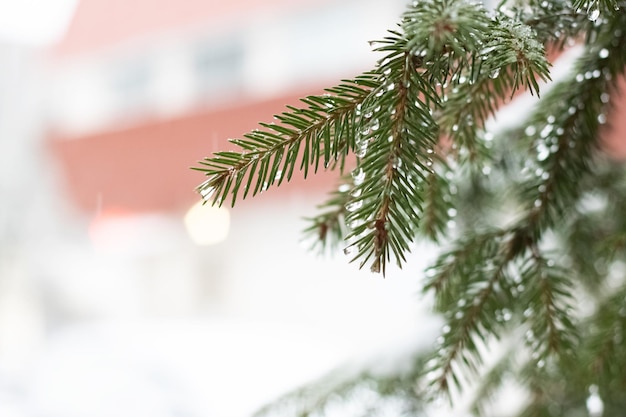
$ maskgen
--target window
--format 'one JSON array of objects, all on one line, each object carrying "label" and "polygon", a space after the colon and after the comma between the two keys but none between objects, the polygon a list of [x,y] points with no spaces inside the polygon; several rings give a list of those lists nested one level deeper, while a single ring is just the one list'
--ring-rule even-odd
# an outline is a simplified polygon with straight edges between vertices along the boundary
[{"label": "window", "polygon": [[144,111],[150,106],[152,73],[151,62],[147,58],[143,57],[120,63],[122,64],[114,69],[112,77],[112,88],[116,103],[116,107],[122,113],[130,112],[133,113]]},{"label": "window", "polygon": [[244,49],[243,42],[237,38],[232,39],[215,39],[197,44],[194,61],[194,65],[199,93],[205,97],[217,94],[240,89],[242,85],[243,77]]}]

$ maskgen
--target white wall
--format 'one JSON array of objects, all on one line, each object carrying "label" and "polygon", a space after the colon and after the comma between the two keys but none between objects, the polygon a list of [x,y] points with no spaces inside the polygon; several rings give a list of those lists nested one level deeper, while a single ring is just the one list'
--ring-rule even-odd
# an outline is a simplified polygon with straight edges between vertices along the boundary
[{"label": "white wall", "polygon": [[[114,47],[50,62],[48,83],[50,87],[48,102],[49,121],[54,128],[72,137],[123,123],[133,123],[147,116],[169,116],[183,113],[200,106],[219,107],[240,99],[250,100],[334,84],[342,78],[354,76],[372,67],[376,59],[367,41],[383,37],[387,28],[393,28],[402,10],[404,1],[349,0],[324,2],[317,6],[295,7],[279,11],[269,11],[264,15],[246,15],[244,10],[235,20],[228,20],[199,27],[175,28],[168,32],[151,34]],[[202,54],[215,56],[215,60],[206,66],[207,72],[198,71],[197,61]],[[223,48],[241,49],[239,58],[224,58]],[[135,80],[131,83],[121,80],[126,76]]]}]

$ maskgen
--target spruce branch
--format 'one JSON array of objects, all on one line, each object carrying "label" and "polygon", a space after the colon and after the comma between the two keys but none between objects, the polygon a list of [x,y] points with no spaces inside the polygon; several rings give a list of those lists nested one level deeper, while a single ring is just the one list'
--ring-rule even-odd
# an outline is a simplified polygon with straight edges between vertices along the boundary
[{"label": "spruce branch", "polygon": [[[404,254],[409,251],[409,243],[413,241],[415,232],[419,225],[420,211],[423,198],[416,190],[431,170],[432,161],[427,155],[435,147],[437,136],[437,127],[431,115],[426,100],[436,101],[437,97],[430,94],[427,83],[418,72],[414,71],[412,57],[408,52],[398,53],[394,51],[382,61],[381,70],[387,80],[374,93],[377,107],[364,106],[365,117],[371,121],[366,125],[357,141],[360,153],[356,154],[360,157],[356,172],[351,206],[352,211],[346,216],[352,231],[347,237],[349,248],[355,248],[357,253],[352,260],[361,259],[361,267],[371,259],[371,271],[385,273],[386,264],[392,252],[399,266],[405,259]],[[399,44],[405,43],[402,38],[396,38]],[[425,94],[427,99],[419,99]],[[427,156],[423,160],[419,157],[423,155]],[[397,50],[403,51],[400,45]]]},{"label": "spruce branch", "polygon": [[588,17],[591,21],[595,21],[602,15],[610,15],[620,12],[620,5],[618,0],[573,0],[573,7],[578,10],[586,11]]},{"label": "spruce branch", "polygon": [[474,55],[469,69],[453,77],[453,86],[446,91],[443,109],[437,121],[445,134],[449,136],[461,157],[472,163],[487,158],[489,145],[485,141],[482,129],[487,119],[495,114],[500,105],[507,99],[511,98],[521,87],[539,96],[538,80],[549,81],[549,65],[545,57],[544,47],[535,39],[531,28],[519,22],[515,22],[504,16],[499,16],[488,25],[488,30],[491,36],[483,42],[478,53]]},{"label": "spruce branch", "polygon": [[[505,310],[514,303],[514,293],[512,274],[515,260],[526,252],[529,240],[522,229],[511,233],[493,231],[480,235],[480,239],[466,242],[455,250],[442,256],[431,269],[430,279],[425,286],[425,290],[436,289],[435,295],[438,310],[444,314],[446,322],[435,353],[426,377],[434,388],[450,397],[452,388],[462,390],[461,375],[468,371],[468,376],[476,374],[482,362],[482,350],[485,341],[492,337],[497,338],[509,320],[503,318],[513,313]],[[472,261],[457,260],[456,254],[473,256]]]},{"label": "spruce branch", "polygon": [[276,417],[280,416],[291,417],[315,417],[327,414],[338,415],[349,417],[367,417],[379,415],[416,416],[424,415],[424,398],[416,389],[416,380],[423,367],[423,358],[418,356],[410,359],[408,367],[399,372],[387,373],[383,372],[375,373],[367,371],[362,371],[346,376],[346,372],[340,373],[336,372],[324,376],[312,383],[288,393],[276,401],[263,407],[255,413],[253,417]]},{"label": "spruce branch", "polygon": [[338,160],[342,169],[347,155],[354,147],[354,133],[359,123],[355,110],[368,96],[371,90],[380,86],[377,74],[367,73],[327,90],[329,94],[320,96],[310,96],[301,100],[307,106],[303,108],[290,107],[289,110],[276,116],[280,123],[260,123],[264,130],[256,130],[244,135],[244,139],[233,139],[229,141],[243,150],[239,152],[228,151],[216,152],[212,158],[206,158],[200,162],[201,166],[194,169],[204,172],[209,178],[197,188],[205,201],[220,205],[232,193],[232,206],[243,189],[243,199],[251,192],[253,196],[274,184],[279,185],[285,179],[290,180],[299,161],[299,166],[306,177],[311,166],[317,171],[321,161],[324,167],[334,167]]},{"label": "spruce branch", "polygon": [[478,3],[472,3],[460,0],[448,1],[415,1],[403,16],[402,27],[409,40],[407,45],[409,50],[424,67],[429,75],[429,81],[433,83],[445,84],[448,79],[456,77],[466,68],[471,66],[472,55],[481,48],[484,36],[487,32],[490,20],[484,7]]},{"label": "spruce branch", "polygon": [[348,178],[344,176],[344,183],[335,191],[331,193],[331,197],[323,204],[317,207],[320,210],[324,210],[311,218],[306,218],[310,225],[303,232],[306,238],[312,242],[311,249],[319,249],[320,252],[332,252],[344,242],[344,238],[347,232],[345,218],[348,211],[347,208],[351,199],[350,193],[352,186],[347,182]]},{"label": "spruce branch", "polygon": [[[300,408],[301,415],[323,415],[335,392],[343,402],[346,393],[364,386],[380,394],[390,391],[415,401],[415,379],[425,374],[432,387],[448,395],[463,388],[463,380],[483,375],[486,383],[477,391],[481,398],[492,395],[508,373],[522,379],[533,400],[521,414],[527,416],[555,415],[555,403],[565,416],[580,413],[592,386],[600,390],[608,410],[622,410],[626,361],[624,288],[614,286],[626,260],[626,183],[623,165],[603,173],[608,164],[599,139],[611,114],[619,78],[624,76],[626,65],[626,2],[610,0],[541,1],[504,2],[489,14],[481,5],[460,0],[427,0],[414,2],[403,16],[399,29],[376,43],[375,51],[384,54],[372,71],[327,90],[327,95],[304,98],[302,108],[289,107],[276,121],[231,142],[241,150],[219,153],[203,161],[200,169],[210,177],[198,188],[205,199],[219,205],[231,194],[233,205],[238,195],[255,194],[291,178],[297,167],[305,176],[320,169],[336,169],[343,172],[351,155],[357,164],[310,222],[306,232],[324,249],[346,244],[351,260],[385,275],[389,261],[403,267],[415,241],[424,236],[448,247],[427,271],[423,291],[435,297],[435,309],[447,320],[430,361],[408,380],[387,378],[366,374],[322,393],[301,390],[293,401],[312,395],[322,399]],[[537,104],[520,128],[495,136],[485,130],[487,118],[498,117],[498,108],[521,89],[537,96]],[[583,52],[570,73],[539,98],[539,83],[551,81],[545,48],[561,49],[584,39]],[[523,365],[517,365],[518,356],[508,356],[485,373],[485,349],[504,336],[521,343],[512,328],[521,328],[525,338]],[[588,303],[596,309],[579,318],[575,293],[595,285]],[[603,203],[589,210],[589,200],[597,196]],[[484,405],[478,398],[473,411],[480,413]],[[499,206],[516,209],[513,217]],[[360,415],[372,413],[377,407],[365,408]],[[460,227],[450,227],[456,214]],[[606,296],[608,287],[617,294]],[[562,379],[576,381],[565,386]]]},{"label": "spruce branch", "polygon": [[[250,193],[256,194],[291,177],[298,163],[306,178],[311,165],[316,172],[321,163],[325,169],[344,168],[346,155],[351,151],[358,157],[351,198],[346,204],[348,250],[354,250],[353,260],[359,260],[361,267],[369,263],[372,271],[385,273],[387,262],[393,259],[401,267],[421,225],[427,226],[426,235],[436,237],[435,231],[441,231],[449,210],[441,199],[435,201],[435,196],[450,194],[441,188],[448,182],[437,179],[437,170],[433,167],[434,151],[440,136],[439,126],[433,115],[443,107],[444,114],[451,115],[462,105],[453,99],[448,107],[443,104],[450,81],[452,88],[461,84],[464,71],[481,84],[488,78],[490,87],[500,95],[524,86],[537,93],[536,77],[547,79],[547,65],[542,47],[534,41],[529,28],[503,17],[491,19],[482,6],[456,1],[416,2],[403,16],[402,33],[394,32],[379,42],[376,51],[387,54],[373,71],[327,90],[329,95],[303,98],[306,108],[292,108],[276,116],[278,123],[260,124],[264,128],[230,141],[241,148],[243,152],[219,152],[201,162],[201,169],[209,178],[198,188],[204,199],[220,205],[231,193],[233,206],[241,189],[244,198]],[[482,124],[488,113],[479,105],[460,121],[465,125]],[[498,32],[497,42],[485,40],[484,35],[489,30]],[[315,226],[324,228],[328,219],[313,219]],[[426,208],[426,220],[421,220]],[[493,106],[487,104],[490,114]]]},{"label": "spruce branch", "polygon": [[468,287],[471,279],[476,277],[469,265],[480,265],[487,259],[494,259],[498,252],[503,238],[503,230],[489,230],[458,241],[453,249],[440,255],[432,266],[426,270],[426,279],[424,285],[424,292],[433,291],[435,297],[437,310],[443,312],[449,311],[460,299],[464,294],[464,289]]},{"label": "spruce branch", "polygon": [[571,290],[573,283],[569,273],[564,269],[558,266],[553,260],[543,258],[536,250],[524,262],[520,271],[523,284],[519,297],[521,303],[525,308],[522,315],[522,323],[526,324],[529,328],[526,334],[526,341],[533,351],[532,358],[540,367],[544,367],[546,362],[553,354],[563,356],[572,355],[579,339],[576,327],[572,321],[573,301]]},{"label": "spruce branch", "polygon": [[622,393],[626,390],[626,379],[624,379],[623,371],[626,363],[626,287],[622,286],[600,303],[597,311],[586,324],[589,330],[586,336],[589,357],[586,364],[593,375],[593,381],[601,386],[609,392]]},{"label": "spruce branch", "polygon": [[498,391],[502,386],[506,378],[511,376],[513,368],[515,357],[513,349],[507,349],[498,360],[485,374],[481,375],[479,387],[473,395],[473,399],[469,409],[473,415],[478,416],[487,415],[488,406],[490,401],[494,400]]},{"label": "spruce branch", "polygon": [[537,40],[551,50],[560,51],[567,47],[571,46],[588,33],[593,24],[589,19],[586,12],[574,9],[569,1],[554,1],[548,2],[536,0],[510,5],[505,3],[497,9],[504,14],[518,16],[519,20],[534,29],[537,36]]},{"label": "spruce branch", "polygon": [[442,159],[435,154],[432,172],[427,175],[424,185],[424,198],[422,206],[422,216],[418,228],[418,232],[422,235],[435,242],[443,239],[450,227],[455,227],[454,219],[457,210],[453,208],[454,188],[449,187],[447,176],[451,175],[449,168]]},{"label": "spruce branch", "polygon": [[[626,43],[625,35],[617,26],[626,22],[622,17],[598,32],[598,42],[588,49],[578,61],[571,77],[555,86],[540,104],[525,129],[525,134],[532,138],[531,151],[534,157],[526,159],[524,171],[528,176],[523,186],[523,198],[527,203],[527,216],[522,222],[532,226],[538,231],[555,225],[563,219],[580,195],[579,185],[593,166],[593,160],[599,148],[599,130],[608,118],[610,94],[615,90],[615,81],[618,75],[623,73],[626,65],[626,53],[623,47]],[[613,33],[621,33],[622,38],[615,39]],[[615,59],[606,60],[611,54],[615,54]],[[615,65],[614,61],[622,65]]]}]

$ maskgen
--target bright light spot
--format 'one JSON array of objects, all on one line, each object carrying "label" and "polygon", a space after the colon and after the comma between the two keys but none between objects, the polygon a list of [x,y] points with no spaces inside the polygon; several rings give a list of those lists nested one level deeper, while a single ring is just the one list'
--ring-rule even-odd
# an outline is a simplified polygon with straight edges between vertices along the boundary
[{"label": "bright light spot", "polygon": [[48,0],[44,1],[36,0],[0,0],[0,38],[6,40],[22,43],[41,45],[59,41],[66,29],[77,5],[77,0]]},{"label": "bright light spot", "polygon": [[226,239],[229,230],[230,220],[230,214],[227,209],[220,207],[214,207],[207,205],[203,205],[202,202],[198,202],[188,211],[184,218],[185,226],[189,235],[193,242],[199,245],[209,245],[218,243]]},{"label": "bright light spot", "polygon": [[598,387],[595,385],[590,385],[589,390],[590,394],[586,401],[586,404],[590,417],[602,417],[604,409],[604,405],[602,400],[598,392]]}]

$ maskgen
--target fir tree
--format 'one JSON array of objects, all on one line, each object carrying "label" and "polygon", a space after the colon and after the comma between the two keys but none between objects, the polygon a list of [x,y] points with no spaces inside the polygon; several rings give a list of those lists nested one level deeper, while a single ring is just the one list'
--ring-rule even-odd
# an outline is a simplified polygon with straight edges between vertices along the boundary
[{"label": "fir tree", "polygon": [[[232,141],[241,151],[219,152],[201,162],[199,169],[209,177],[198,188],[204,200],[214,204],[231,203],[291,179],[297,169],[306,176],[321,170],[339,170],[343,179],[306,230],[323,250],[344,247],[358,265],[385,274],[389,261],[401,266],[409,260],[414,242],[423,238],[436,242],[442,251],[425,273],[423,291],[434,296],[436,309],[447,321],[433,350],[407,361],[406,367],[394,375],[360,374],[331,383],[310,384],[261,411],[260,415],[318,416],[337,409],[351,398],[357,398],[360,408],[350,408],[351,415],[364,416],[384,411],[396,415],[422,415],[424,404],[443,393],[451,398],[469,386],[475,398],[472,410],[476,415],[489,415],[489,401],[506,381],[514,381],[527,389],[529,400],[519,416],[622,416],[626,407],[626,179],[623,165],[607,156],[601,142],[626,65],[626,4],[621,0],[504,0],[493,10],[466,0],[416,0],[409,6],[397,28],[372,45],[381,56],[374,69],[326,90],[327,94],[302,98],[302,107],[289,107],[273,122]],[[487,123],[516,93],[526,91],[538,97],[531,113],[515,127],[491,132]],[[556,55],[575,44],[582,49],[568,75],[552,82],[546,51]],[[500,352],[498,361],[484,361],[487,350]]]}]

